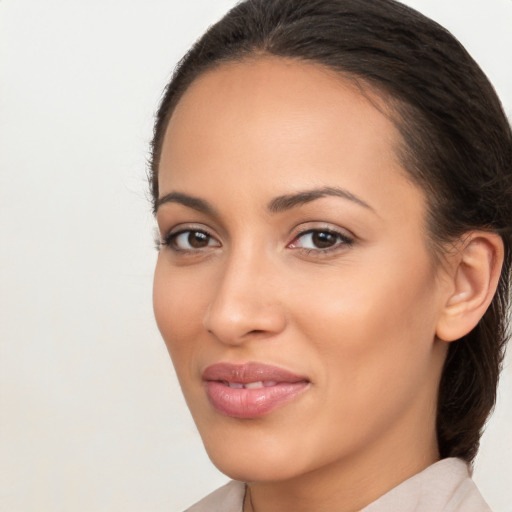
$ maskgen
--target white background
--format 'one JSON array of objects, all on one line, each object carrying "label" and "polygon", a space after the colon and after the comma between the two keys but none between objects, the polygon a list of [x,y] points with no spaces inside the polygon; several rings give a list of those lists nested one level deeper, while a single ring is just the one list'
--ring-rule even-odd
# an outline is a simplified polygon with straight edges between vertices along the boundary
[{"label": "white background", "polygon": [[[0,0],[0,511],[5,512],[126,512],[161,511],[178,512],[226,480],[208,461],[182,399],[165,347],[154,324],[151,303],[152,271],[156,256],[152,240],[153,227],[145,176],[153,116],[162,89],[176,61],[207,26],[235,3],[231,0]],[[512,0],[411,0],[407,1],[449,28],[467,47],[493,81],[510,117],[512,110]],[[496,512],[512,512],[512,366],[511,357],[501,385],[499,405],[484,437],[475,477],[484,495]]]}]

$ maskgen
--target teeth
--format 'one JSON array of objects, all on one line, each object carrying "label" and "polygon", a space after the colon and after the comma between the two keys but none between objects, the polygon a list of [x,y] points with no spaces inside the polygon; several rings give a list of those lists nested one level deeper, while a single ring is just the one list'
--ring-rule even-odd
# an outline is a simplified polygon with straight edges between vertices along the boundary
[{"label": "teeth", "polygon": [[276,386],[277,382],[273,381],[260,381],[250,382],[245,384],[237,382],[232,382],[224,381],[224,384],[228,386],[233,389],[240,389],[244,388],[249,389],[256,389],[264,387]]},{"label": "teeth", "polygon": [[251,389],[262,388],[263,386],[263,382],[261,381],[257,381],[259,382],[253,382],[247,383],[243,386],[247,389]]}]

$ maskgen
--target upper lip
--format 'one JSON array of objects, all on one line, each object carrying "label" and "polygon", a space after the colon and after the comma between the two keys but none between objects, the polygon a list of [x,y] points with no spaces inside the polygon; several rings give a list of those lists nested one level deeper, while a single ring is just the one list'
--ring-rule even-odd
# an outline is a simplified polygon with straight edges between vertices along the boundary
[{"label": "upper lip", "polygon": [[242,364],[236,364],[225,362],[221,362],[209,366],[203,371],[202,378],[206,381],[213,381],[234,382],[243,384],[262,381],[270,381],[279,383],[283,382],[290,383],[309,381],[306,377],[298,375],[292,372],[279,367],[254,362]]}]

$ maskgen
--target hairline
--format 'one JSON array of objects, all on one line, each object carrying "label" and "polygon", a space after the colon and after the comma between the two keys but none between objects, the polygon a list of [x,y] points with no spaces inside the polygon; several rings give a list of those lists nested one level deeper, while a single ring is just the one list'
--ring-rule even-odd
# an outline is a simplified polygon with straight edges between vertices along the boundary
[{"label": "hairline", "polygon": [[434,206],[429,199],[425,185],[409,168],[414,165],[409,155],[415,151],[407,142],[403,134],[404,129],[413,130],[412,121],[405,118],[404,113],[417,113],[418,108],[385,88],[381,82],[371,80],[359,74],[329,65],[321,60],[299,56],[278,55],[263,48],[255,48],[251,50],[242,50],[238,53],[227,58],[222,58],[206,64],[183,82],[183,86],[177,90],[165,114],[156,150],[151,159],[151,167],[153,174],[153,181],[157,185],[156,189],[152,187],[153,193],[153,214],[156,214],[159,197],[154,193],[158,191],[158,175],[163,144],[174,112],[185,95],[196,81],[213,72],[227,66],[254,62],[268,58],[284,61],[308,64],[313,66],[332,78],[341,81],[357,90],[372,106],[389,120],[396,130],[396,141],[391,145],[399,166],[398,172],[412,185],[418,188],[425,200],[424,224],[425,244],[432,261],[433,268],[437,268],[442,263],[449,252],[448,246],[453,246],[437,239],[433,230]]}]

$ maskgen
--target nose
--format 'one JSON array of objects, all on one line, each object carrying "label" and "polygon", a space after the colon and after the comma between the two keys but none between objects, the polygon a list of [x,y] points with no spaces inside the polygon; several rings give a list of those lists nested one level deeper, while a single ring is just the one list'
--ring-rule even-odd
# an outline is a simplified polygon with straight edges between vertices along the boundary
[{"label": "nose", "polygon": [[204,315],[203,324],[204,328],[224,344],[233,345],[239,345],[256,338],[261,339],[274,337],[285,329],[286,323],[286,317],[283,306],[279,298],[279,287],[276,282],[276,273],[271,264],[262,258],[255,255],[251,256],[246,255],[232,256],[222,269],[218,282]]}]

